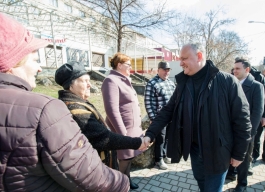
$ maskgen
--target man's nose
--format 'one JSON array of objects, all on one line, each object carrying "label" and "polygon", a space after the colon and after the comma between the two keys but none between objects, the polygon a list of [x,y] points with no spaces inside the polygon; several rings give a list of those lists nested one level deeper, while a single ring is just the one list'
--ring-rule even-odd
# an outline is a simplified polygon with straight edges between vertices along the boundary
[{"label": "man's nose", "polygon": [[88,88],[91,87],[91,83],[89,81],[87,85]]},{"label": "man's nose", "polygon": [[38,69],[38,73],[43,71],[42,70],[42,69],[39,65]]}]

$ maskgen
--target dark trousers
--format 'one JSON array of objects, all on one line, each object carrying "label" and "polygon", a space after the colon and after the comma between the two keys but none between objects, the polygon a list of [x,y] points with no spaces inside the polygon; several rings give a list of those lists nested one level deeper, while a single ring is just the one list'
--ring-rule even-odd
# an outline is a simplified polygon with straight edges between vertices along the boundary
[{"label": "dark trousers", "polygon": [[262,157],[263,161],[265,161],[265,138],[264,136],[263,148],[263,152]]},{"label": "dark trousers", "polygon": [[159,162],[162,158],[166,157],[167,143],[168,143],[167,140],[166,133],[167,127],[164,127],[160,133],[160,135],[159,133],[155,139],[155,147],[154,151],[155,155],[155,162]]},{"label": "dark trousers", "polygon": [[225,181],[225,177],[227,173],[227,171],[224,172],[219,174],[205,174],[204,165],[203,159],[202,158],[199,152],[199,148],[198,145],[194,144],[192,144],[190,153],[192,169],[193,173],[194,176],[197,181],[201,192],[222,192],[222,189]]},{"label": "dark trousers", "polygon": [[[260,122],[258,129],[257,130],[257,134],[255,135],[254,142],[254,146],[252,156],[255,160],[256,159],[260,156],[260,145],[261,141],[260,143],[261,138],[260,138],[263,131],[263,127],[262,127]],[[265,149],[263,144],[263,154],[265,154]]]},{"label": "dark trousers", "polygon": [[242,186],[247,186],[248,182],[247,181],[248,172],[250,165],[250,164],[252,160],[251,154],[253,150],[254,141],[253,140],[249,143],[246,155],[244,160],[237,168],[233,167],[230,165],[229,169],[228,174],[233,175],[237,174],[237,183]]}]

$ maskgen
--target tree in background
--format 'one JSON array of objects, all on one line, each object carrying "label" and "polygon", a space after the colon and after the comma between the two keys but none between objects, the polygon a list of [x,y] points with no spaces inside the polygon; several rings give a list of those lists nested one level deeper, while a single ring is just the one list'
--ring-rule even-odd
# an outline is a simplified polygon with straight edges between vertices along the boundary
[{"label": "tree in background", "polygon": [[177,50],[179,55],[181,47],[188,42],[201,42],[200,37],[201,36],[200,33],[198,26],[198,19],[196,19],[192,17],[187,15],[183,15],[179,14],[171,24],[169,24],[169,28],[168,30],[173,36],[174,40],[177,45]]},{"label": "tree in background", "polygon": [[227,18],[223,19],[219,19],[220,15],[224,15],[222,8],[215,10],[211,10],[205,14],[202,18],[196,18],[186,15],[177,17],[175,21],[175,26],[170,25],[171,31],[178,46],[178,50],[185,44],[191,41],[197,41],[205,45],[206,55],[207,59],[211,59],[219,69],[229,72],[236,56],[240,55],[244,55],[248,53],[248,44],[241,39],[236,32],[230,31],[226,29],[235,23],[235,19]]},{"label": "tree in background", "polygon": [[101,22],[101,24],[105,25],[105,29],[107,29],[109,34],[113,35],[117,40],[117,51],[121,51],[122,39],[126,37],[130,39],[134,38],[132,34],[136,31],[140,33],[148,33],[152,29],[161,27],[164,23],[169,21],[170,19],[174,17],[174,12],[167,9],[166,6],[166,0],[156,1],[158,0],[151,0],[147,1],[143,0],[82,0],[80,1],[97,12],[104,18],[104,22]]}]

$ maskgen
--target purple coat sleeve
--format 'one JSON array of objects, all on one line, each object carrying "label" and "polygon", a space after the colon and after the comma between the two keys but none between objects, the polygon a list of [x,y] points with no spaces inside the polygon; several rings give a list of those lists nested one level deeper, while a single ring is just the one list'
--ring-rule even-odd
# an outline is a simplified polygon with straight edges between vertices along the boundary
[{"label": "purple coat sleeve", "polygon": [[129,182],[128,177],[117,171],[110,168],[103,164],[96,150],[92,146],[83,134],[77,124],[72,118],[72,116],[64,103],[58,100],[52,100],[44,107],[39,123],[38,135],[40,156],[43,165],[48,174],[58,183],[65,188],[71,191],[104,191],[129,191]]},{"label": "purple coat sleeve", "polygon": [[108,119],[111,123],[117,134],[118,133],[123,135],[127,135],[127,131],[122,119],[119,107],[120,96],[119,95],[119,88],[117,84],[111,79],[110,78],[106,78],[103,83],[102,86],[102,90],[103,98],[105,109]]}]

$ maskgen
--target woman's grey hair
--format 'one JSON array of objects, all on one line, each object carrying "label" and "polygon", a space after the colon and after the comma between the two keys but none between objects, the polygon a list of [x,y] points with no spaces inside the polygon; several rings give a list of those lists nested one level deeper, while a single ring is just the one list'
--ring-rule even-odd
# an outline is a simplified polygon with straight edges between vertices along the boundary
[{"label": "woman's grey hair", "polygon": [[74,79],[72,80],[71,81],[69,84],[69,87],[66,88],[66,90],[70,90],[70,88],[74,83],[76,80],[77,79]]}]

